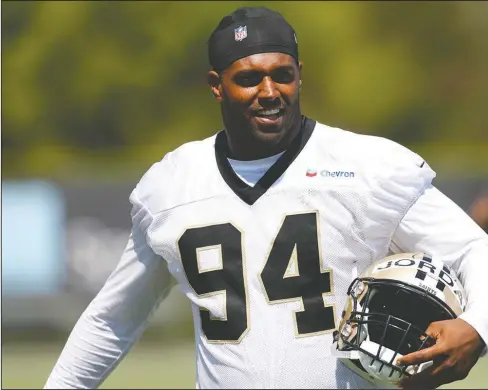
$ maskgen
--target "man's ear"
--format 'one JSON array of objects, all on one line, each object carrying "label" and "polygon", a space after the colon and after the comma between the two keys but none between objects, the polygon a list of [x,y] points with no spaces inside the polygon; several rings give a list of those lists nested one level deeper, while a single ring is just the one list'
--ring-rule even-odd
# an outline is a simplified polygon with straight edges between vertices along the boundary
[{"label": "man's ear", "polygon": [[301,74],[302,70],[302,65],[303,65],[302,61],[300,61],[298,62],[299,76],[299,85],[301,89],[302,83],[302,78]]},{"label": "man's ear", "polygon": [[222,101],[221,80],[220,76],[217,72],[212,70],[208,72],[207,77],[207,81],[211,91],[214,97],[218,102]]}]

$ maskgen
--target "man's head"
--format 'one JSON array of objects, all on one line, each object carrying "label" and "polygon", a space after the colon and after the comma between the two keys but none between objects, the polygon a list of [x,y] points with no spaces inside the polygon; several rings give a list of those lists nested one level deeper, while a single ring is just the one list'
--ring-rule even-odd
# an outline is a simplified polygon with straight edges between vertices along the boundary
[{"label": "man's head", "polygon": [[209,39],[209,57],[213,70],[208,73],[208,82],[215,98],[220,102],[223,120],[233,150],[238,143],[241,149],[255,149],[248,157],[252,158],[285,148],[298,132],[301,118],[299,99],[301,64],[298,60],[298,47],[295,32],[280,14],[261,7],[240,8],[224,18]]}]

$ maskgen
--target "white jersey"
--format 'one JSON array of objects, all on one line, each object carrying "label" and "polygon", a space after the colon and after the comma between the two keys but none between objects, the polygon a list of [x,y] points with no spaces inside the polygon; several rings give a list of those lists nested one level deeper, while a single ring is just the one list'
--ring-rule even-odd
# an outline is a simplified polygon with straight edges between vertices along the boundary
[{"label": "white jersey", "polygon": [[[449,245],[458,246],[455,251],[442,249],[444,237],[433,238],[431,245],[421,245],[429,239],[414,231],[411,239],[404,233],[410,229],[419,230],[416,218],[408,219],[406,215],[420,197],[434,190],[430,183],[436,174],[420,157],[402,146],[383,138],[359,135],[320,124],[304,117],[302,132],[286,152],[274,158],[275,162],[253,186],[244,173],[237,175],[226,156],[225,132],[204,140],[183,145],[148,170],[131,195],[133,228],[128,248],[119,266],[77,325],[46,387],[95,387],[105,378],[141,333],[148,316],[168,292],[170,272],[192,304],[196,340],[197,388],[366,388],[374,386],[341,364],[331,352],[333,332],[345,303],[346,291],[352,280],[374,262],[392,251],[425,251],[438,256],[459,270],[461,258],[468,265],[464,251],[471,252],[488,254],[488,237],[456,206],[447,199],[446,209],[467,227],[461,232],[455,229],[457,239],[449,238]],[[466,288],[471,300],[465,319],[473,325],[484,338],[488,335],[488,317],[476,273],[467,274],[467,267],[461,279],[469,282]],[[98,350],[89,356],[95,363],[73,374],[73,370],[89,360],[86,355],[73,363],[74,355],[85,353],[88,345],[97,345]],[[477,266],[487,268],[487,261],[476,256]],[[423,209],[430,207],[428,197]]]}]

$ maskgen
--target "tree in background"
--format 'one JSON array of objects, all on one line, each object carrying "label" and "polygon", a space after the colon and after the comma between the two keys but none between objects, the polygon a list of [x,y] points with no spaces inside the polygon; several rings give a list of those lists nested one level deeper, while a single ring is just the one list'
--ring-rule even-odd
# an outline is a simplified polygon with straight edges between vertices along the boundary
[{"label": "tree in background", "polygon": [[297,30],[300,52],[304,63],[302,96],[304,112],[321,122],[355,131],[385,136],[411,147],[429,160],[462,173],[472,170],[486,174],[488,170],[488,40],[488,4],[472,2],[182,2],[46,2],[4,2],[2,9],[2,144],[4,177],[38,176],[62,179],[75,174],[137,176],[152,163],[183,142],[206,137],[222,128],[219,111],[206,86],[206,40],[221,17],[239,6],[260,4],[280,11]]}]

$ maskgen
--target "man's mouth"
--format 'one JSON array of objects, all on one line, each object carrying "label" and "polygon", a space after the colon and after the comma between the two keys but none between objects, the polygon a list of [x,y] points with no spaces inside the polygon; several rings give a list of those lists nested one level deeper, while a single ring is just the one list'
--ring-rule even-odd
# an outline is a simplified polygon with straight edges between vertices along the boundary
[{"label": "man's mouth", "polygon": [[283,116],[284,112],[283,108],[276,108],[272,109],[268,109],[260,110],[256,111],[254,115],[259,118],[267,119],[268,120],[273,121],[278,119],[282,116]]}]

